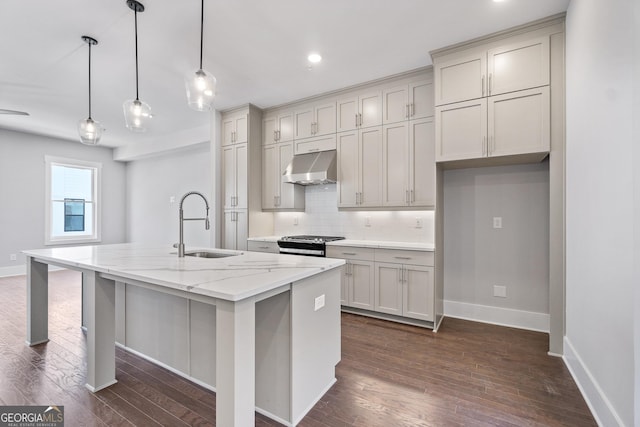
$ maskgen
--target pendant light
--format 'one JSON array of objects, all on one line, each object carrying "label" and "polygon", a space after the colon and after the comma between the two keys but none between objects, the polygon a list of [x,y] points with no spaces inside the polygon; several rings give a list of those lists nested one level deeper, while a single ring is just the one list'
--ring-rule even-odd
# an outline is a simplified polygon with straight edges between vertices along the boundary
[{"label": "pendant light", "polygon": [[127,0],[128,7],[134,11],[135,27],[135,47],[136,69],[136,96],[135,100],[128,100],[123,103],[123,107],[125,119],[126,127],[133,132],[145,132],[147,122],[152,116],[150,107],[147,103],[140,101],[138,91],[138,46],[137,13],[145,11],[143,4],[135,0]]},{"label": "pendant light", "polygon": [[88,102],[88,118],[78,122],[78,132],[82,143],[88,145],[98,145],[102,132],[102,128],[99,122],[93,120],[91,116],[91,46],[98,44],[97,40],[88,36],[82,36],[82,40],[87,43],[89,47],[88,64]]},{"label": "pendant light", "polygon": [[185,77],[185,83],[189,107],[198,111],[207,111],[211,110],[216,87],[216,79],[211,73],[204,71],[202,66],[203,58],[203,36],[204,14],[204,0],[201,0],[201,21],[200,44],[200,68],[193,74],[191,73]]}]

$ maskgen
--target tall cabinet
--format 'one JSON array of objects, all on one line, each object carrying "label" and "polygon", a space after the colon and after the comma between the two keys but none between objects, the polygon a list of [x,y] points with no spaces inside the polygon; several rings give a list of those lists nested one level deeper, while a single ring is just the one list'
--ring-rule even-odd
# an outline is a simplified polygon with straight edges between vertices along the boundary
[{"label": "tall cabinet", "polygon": [[247,237],[270,234],[272,219],[261,212],[261,190],[260,192],[262,164],[261,139],[262,112],[252,104],[236,109],[223,112],[221,119],[221,142],[220,155],[221,177],[221,203],[220,216],[222,220],[221,233],[221,246],[226,249],[247,250]]}]

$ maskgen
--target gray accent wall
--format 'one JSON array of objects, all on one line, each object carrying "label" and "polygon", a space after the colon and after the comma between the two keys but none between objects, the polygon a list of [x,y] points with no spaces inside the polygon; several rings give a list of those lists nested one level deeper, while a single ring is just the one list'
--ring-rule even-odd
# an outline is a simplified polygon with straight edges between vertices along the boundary
[{"label": "gray accent wall", "polygon": [[[209,231],[205,230],[203,221],[186,221],[184,225],[185,241],[187,248],[197,246],[212,247],[214,242],[215,214],[217,210],[214,205],[211,161],[210,144],[206,142],[186,148],[139,160],[132,161],[127,164],[127,184],[126,188],[127,210],[127,242],[141,242],[153,244],[173,244],[179,241],[179,203],[182,196],[190,191],[200,191],[209,200],[211,227]],[[184,203],[185,217],[203,217],[205,213],[205,204],[199,196],[189,196]],[[170,202],[170,197],[174,197],[174,203]]]},{"label": "gray accent wall", "polygon": [[[111,148],[85,146],[80,143],[31,134],[0,129],[0,268],[24,266],[25,258],[19,251],[44,247],[45,212],[45,155],[61,157],[102,163],[102,244],[125,242],[125,213],[126,209],[125,194],[126,177],[125,164],[113,160]],[[17,254],[17,261],[10,261],[10,254]]]},{"label": "gray accent wall", "polygon": [[[448,301],[549,314],[549,184],[548,161],[532,164],[450,170],[444,171],[444,300]],[[506,287],[506,298],[494,296],[494,285]],[[493,228],[493,217],[502,217],[502,229]]]}]

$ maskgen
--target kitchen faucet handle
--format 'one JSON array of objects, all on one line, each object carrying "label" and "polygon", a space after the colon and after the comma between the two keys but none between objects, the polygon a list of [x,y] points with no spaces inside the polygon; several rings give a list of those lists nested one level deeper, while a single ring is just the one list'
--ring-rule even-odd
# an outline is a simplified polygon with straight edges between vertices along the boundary
[{"label": "kitchen faucet handle", "polygon": [[178,248],[179,244],[180,243],[175,243],[171,246],[173,246],[173,248]]}]

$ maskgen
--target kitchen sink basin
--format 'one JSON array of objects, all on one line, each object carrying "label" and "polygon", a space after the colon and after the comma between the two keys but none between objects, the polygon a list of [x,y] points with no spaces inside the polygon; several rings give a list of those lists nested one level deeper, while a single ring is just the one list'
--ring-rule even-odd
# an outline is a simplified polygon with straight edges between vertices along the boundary
[{"label": "kitchen sink basin", "polygon": [[235,256],[239,254],[233,253],[229,253],[210,251],[192,251],[194,252],[189,252],[185,253],[185,256],[197,257],[202,258],[221,258]]}]

